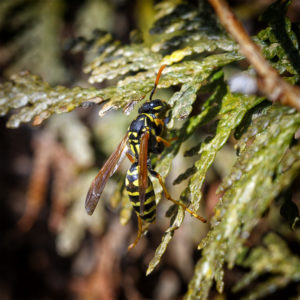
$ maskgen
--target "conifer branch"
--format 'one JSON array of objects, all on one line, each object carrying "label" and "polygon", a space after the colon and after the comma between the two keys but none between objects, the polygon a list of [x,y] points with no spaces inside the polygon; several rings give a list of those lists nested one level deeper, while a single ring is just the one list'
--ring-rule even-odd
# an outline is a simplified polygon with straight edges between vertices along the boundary
[{"label": "conifer branch", "polygon": [[278,101],[283,104],[293,107],[300,111],[300,88],[291,85],[282,79],[279,74],[267,61],[264,57],[261,50],[252,40],[234,14],[225,0],[208,0],[215,10],[221,22],[227,30],[239,44],[241,53],[246,57],[256,70],[258,77],[258,86],[261,92],[263,92],[270,101]]}]

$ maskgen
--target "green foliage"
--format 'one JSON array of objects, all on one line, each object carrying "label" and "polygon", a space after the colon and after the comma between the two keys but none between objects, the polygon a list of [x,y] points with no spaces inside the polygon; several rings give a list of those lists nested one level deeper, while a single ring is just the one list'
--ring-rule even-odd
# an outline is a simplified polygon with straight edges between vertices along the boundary
[{"label": "green foliage", "polygon": [[[177,153],[181,143],[185,140],[199,127],[216,116],[220,119],[218,123],[215,136],[208,142],[202,144],[199,152],[201,156],[200,160],[195,165],[195,171],[186,191],[183,191],[182,198],[186,198],[187,194],[191,195],[191,203],[194,210],[197,211],[200,205],[201,195],[201,186],[205,178],[205,174],[212,163],[216,154],[225,143],[229,137],[232,130],[239,125],[248,109],[259,103],[263,99],[252,96],[234,95],[227,91],[222,77],[218,74],[214,86],[215,90],[210,98],[206,102],[203,107],[205,108],[198,116],[189,119],[185,124],[180,131],[178,140],[166,151],[168,153],[160,161],[157,165],[156,170],[165,176],[166,169],[170,169],[172,160]],[[175,219],[172,219],[170,227],[168,228],[156,253],[154,258],[151,262],[147,271],[148,275],[158,263],[163,253],[173,234],[174,230],[178,229],[183,220],[182,210]],[[190,174],[190,167],[186,172]]]},{"label": "green foliage", "polygon": [[12,76],[10,81],[0,84],[0,115],[4,115],[13,109],[20,109],[16,114],[12,115],[7,124],[8,127],[13,128],[18,127],[21,122],[29,122],[34,118],[37,125],[54,113],[59,113],[71,111],[86,101],[93,98],[95,102],[98,101],[98,97],[103,94],[94,88],[84,88],[76,87],[71,89],[61,86],[52,87],[46,82],[39,77],[26,72]]},{"label": "green foliage", "polygon": [[291,21],[287,18],[285,14],[291,1],[283,1],[282,3],[276,2],[262,15],[261,19],[269,24],[269,27],[259,33],[258,37],[266,44],[264,48],[264,54],[272,63],[275,68],[281,73],[286,71],[294,75],[299,74],[300,70],[299,55],[299,46],[296,34],[292,29]]},{"label": "green foliage", "polygon": [[[299,165],[295,163],[284,168],[281,166],[285,162],[284,155],[290,155],[287,151],[295,133],[300,124],[300,114],[289,108],[274,105],[263,110],[251,125],[239,143],[240,155],[230,174],[222,183],[221,190],[225,191],[215,210],[215,214],[212,220],[212,228],[205,239],[201,241],[199,248],[203,249],[203,254],[195,269],[195,274],[190,284],[186,299],[206,299],[214,278],[217,283],[217,288],[220,293],[223,289],[223,265],[225,261],[232,268],[242,248],[242,244],[267,208],[275,197],[288,186],[299,173]],[[254,139],[250,145],[246,146],[250,139]]]},{"label": "green foliage", "polygon": [[[89,83],[98,83],[106,79],[111,80],[122,75],[128,75],[123,80],[119,80],[116,86],[103,89],[92,95],[87,95],[86,100],[96,96],[102,99],[96,103],[108,100],[100,111],[100,116],[112,109],[124,108],[125,112],[129,112],[135,104],[143,99],[152,88],[154,78],[160,64],[179,62],[189,55],[189,59],[179,64],[169,66],[165,71],[158,87],[166,88],[180,84],[183,84],[180,92],[176,93],[170,100],[170,104],[174,106],[174,118],[186,118],[191,110],[191,106],[203,81],[216,69],[237,60],[241,59],[241,56],[226,45],[233,42],[222,33],[222,37],[215,34],[220,30],[216,22],[197,21],[201,16],[206,18],[207,14],[203,12],[198,15],[196,8],[192,8],[188,15],[191,15],[187,20],[201,26],[210,27],[199,36],[193,37],[198,43],[196,49],[204,47],[208,48],[197,52],[210,51],[216,50],[215,44],[217,39],[219,47],[223,47],[229,53],[211,54],[204,57],[190,57],[195,51],[187,51],[186,47],[193,44],[195,40],[185,41],[186,31],[182,29],[177,37],[185,40],[180,44],[183,48],[177,47],[175,51],[168,49],[168,55],[164,56],[160,53],[154,52],[142,44],[123,45],[119,42],[112,39],[111,35],[101,31],[90,41],[94,46],[90,48],[89,53],[97,51],[99,55],[85,67],[85,72],[91,72]],[[0,102],[4,107],[0,109],[7,114],[7,104],[12,98],[15,103],[15,95],[9,93],[10,89],[6,88],[0,98]],[[30,116],[37,116],[43,120],[52,114],[53,110],[46,107],[42,110],[36,110]],[[186,18],[185,12],[189,5],[184,5],[185,9],[177,8],[176,19],[171,22],[184,22]],[[24,117],[22,111],[13,119],[20,119],[20,122],[10,122],[9,127],[17,127],[23,120],[27,122],[31,120],[28,116]],[[35,102],[34,95],[30,95],[25,103],[19,101],[13,106],[19,108]],[[50,102],[55,102],[55,108],[65,106],[65,99],[58,99],[56,101],[50,100]],[[33,85],[31,77],[23,77],[24,87]],[[75,100],[67,107],[69,111],[80,105],[80,101]],[[48,92],[43,82],[39,81],[40,91]],[[18,77],[11,82],[12,87],[18,84]],[[167,35],[166,40],[174,39],[176,35],[171,38]],[[137,72],[136,75],[129,75],[132,71]],[[211,45],[211,50],[206,46]],[[24,94],[29,94],[25,89]],[[204,41],[202,35],[206,35]],[[183,101],[177,100],[183,97]],[[180,10],[183,15],[179,14]]]},{"label": "green foliage", "polygon": [[263,240],[264,246],[260,246],[251,251],[247,258],[243,261],[241,265],[252,270],[242,278],[234,288],[235,293],[248,285],[262,275],[270,273],[273,275],[269,278],[260,283],[242,300],[251,299],[258,299],[270,293],[270,291],[274,292],[276,289],[286,287],[291,281],[299,282],[300,278],[300,260],[298,256],[292,254],[287,245],[279,236],[273,233],[269,233]]},{"label": "green foliage", "polygon": [[61,82],[66,77],[67,73],[66,69],[62,64],[62,60],[60,52],[59,38],[62,27],[62,16],[64,8],[62,2],[58,0],[41,0],[35,1],[13,0],[2,0],[0,6],[0,31],[7,31],[4,33],[15,36],[10,41],[7,54],[10,58],[12,62],[5,72],[11,74],[20,70],[30,70],[34,73],[42,75],[47,80],[53,83]]},{"label": "green foliage", "polygon": [[[224,263],[233,268],[243,250],[243,244],[265,212],[272,204],[273,200],[286,190],[300,173],[300,151],[299,142],[293,138],[300,125],[300,114],[293,109],[276,104],[270,106],[266,99],[253,95],[232,93],[224,77],[225,67],[244,59],[238,52],[238,47],[221,28],[209,6],[200,0],[198,6],[182,1],[163,1],[156,5],[156,18],[150,33],[154,34],[151,48],[136,37],[129,45],[124,45],[105,31],[96,31],[90,40],[81,39],[72,51],[86,50],[86,64],[84,71],[89,74],[89,83],[94,84],[108,80],[112,84],[102,89],[90,88],[80,88],[52,87],[38,77],[28,73],[15,76],[0,86],[0,115],[4,115],[16,109],[7,123],[7,127],[18,127],[20,123],[33,121],[37,125],[53,114],[70,111],[88,101],[99,103],[105,102],[100,111],[101,116],[108,111],[121,108],[127,113],[151,91],[156,72],[161,64],[167,64],[159,83],[159,88],[178,88],[167,101],[172,106],[171,117],[168,127],[178,139],[164,151],[154,168],[165,178],[171,169],[172,162],[183,144],[188,138],[197,136],[204,126],[213,124],[213,132],[185,154],[197,156],[195,164],[177,177],[175,184],[189,178],[188,185],[179,198],[196,211],[201,207],[202,193],[207,174],[214,162],[217,154],[233,135],[237,140],[237,160],[230,173],[223,181],[218,191],[223,194],[216,207],[210,230],[199,246],[202,251],[202,256],[197,264],[185,299],[208,299],[210,290],[215,279],[218,292],[223,292]],[[250,256],[239,264],[252,269],[237,286],[237,291],[265,272],[277,274],[268,281],[257,286],[248,299],[262,296],[270,286],[278,288],[299,279],[299,258],[289,252],[284,242],[271,233],[264,240],[266,248],[261,247],[251,250]],[[296,83],[299,75],[298,43],[290,21],[282,13],[288,3],[283,1],[275,3],[264,15],[263,20],[270,24],[253,39],[261,46],[266,57],[283,74]],[[184,220],[184,209],[173,206],[169,211],[170,222],[147,270],[147,274],[151,273],[159,263],[175,233]],[[127,223],[131,210],[120,183],[112,201],[122,205],[122,223]],[[294,228],[299,217],[298,213],[291,213],[286,206],[283,212]],[[156,197],[160,202],[161,186],[154,181]]]}]

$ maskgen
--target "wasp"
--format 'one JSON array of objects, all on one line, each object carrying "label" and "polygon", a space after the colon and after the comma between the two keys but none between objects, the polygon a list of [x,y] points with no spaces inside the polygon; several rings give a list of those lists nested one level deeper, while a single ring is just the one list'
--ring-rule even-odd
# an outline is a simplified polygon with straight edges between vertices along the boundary
[{"label": "wasp", "polygon": [[147,223],[153,223],[156,218],[156,208],[155,195],[153,185],[149,175],[157,178],[163,189],[166,198],[176,204],[182,207],[193,216],[205,223],[205,219],[189,209],[187,206],[171,197],[167,190],[161,175],[154,170],[151,164],[150,158],[150,154],[161,154],[165,147],[170,146],[170,142],[162,137],[168,119],[167,116],[170,107],[165,101],[158,99],[152,100],[153,95],[157,87],[162,72],[166,65],[162,65],[159,70],[152,90],[150,94],[149,101],[145,102],[139,109],[137,118],[133,120],[125,136],[117,147],[108,159],[92,182],[86,197],[85,206],[87,212],[90,216],[94,211],[106,184],[109,179],[115,172],[126,155],[132,164],[127,172],[125,180],[125,184],[129,199],[138,217],[138,232],[136,240],[128,247],[128,250],[132,249],[138,242],[142,234],[142,229],[143,221]]}]

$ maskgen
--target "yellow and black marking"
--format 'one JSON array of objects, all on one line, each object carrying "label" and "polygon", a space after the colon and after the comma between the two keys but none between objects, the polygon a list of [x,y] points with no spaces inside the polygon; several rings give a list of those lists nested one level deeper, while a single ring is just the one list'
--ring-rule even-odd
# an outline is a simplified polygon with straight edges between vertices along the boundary
[{"label": "yellow and black marking", "polygon": [[155,195],[153,185],[148,174],[158,179],[163,189],[166,198],[184,209],[196,218],[205,223],[206,220],[192,211],[181,202],[173,199],[168,192],[165,186],[161,175],[153,170],[151,164],[150,155],[162,153],[165,146],[170,146],[170,142],[162,138],[165,125],[168,121],[167,113],[170,107],[165,101],[158,99],[152,101],[152,97],[156,89],[160,76],[165,65],[162,65],[158,72],[154,86],[151,92],[149,101],[145,102],[139,109],[137,118],[131,124],[127,133],[118,146],[105,163],[93,181],[88,192],[86,200],[86,209],[88,214],[92,214],[99,200],[107,181],[114,173],[118,167],[122,159],[126,154],[132,164],[126,175],[125,184],[129,197],[131,203],[138,217],[138,233],[136,239],[128,248],[129,250],[135,247],[142,235],[143,231],[142,220],[148,223],[153,223],[156,218],[156,206]]},{"label": "yellow and black marking", "polygon": [[148,184],[145,195],[145,199],[142,213],[140,210],[141,205],[140,200],[138,176],[139,178],[139,168],[137,163],[133,163],[127,173],[125,181],[126,188],[129,196],[130,201],[132,205],[138,216],[145,221],[149,223],[153,223],[156,218],[156,208],[155,195],[152,183],[148,175]]},{"label": "yellow and black marking", "polygon": [[[166,103],[163,108],[159,103],[160,110],[156,110],[156,106],[153,107],[151,112],[149,113],[144,112],[139,114],[138,116],[131,124],[128,131],[128,142],[132,155],[138,160],[140,152],[140,141],[142,134],[148,131],[150,134],[148,149],[149,153],[161,153],[164,147],[162,143],[157,141],[156,137],[161,135],[163,131],[164,127],[164,121],[155,114],[161,110],[161,109],[166,107]],[[158,101],[163,102],[160,100],[153,100]],[[148,104],[148,102],[144,104]]]},{"label": "yellow and black marking", "polygon": [[[131,124],[128,130],[128,141],[130,161],[132,162],[131,168],[128,171],[126,177],[125,184],[131,204],[139,217],[148,223],[153,223],[156,218],[156,208],[155,195],[152,182],[146,172],[145,175],[147,186],[139,182],[139,172],[143,173],[139,168],[139,160],[141,156],[146,155],[147,166],[145,166],[148,170],[152,169],[149,157],[149,154],[153,153],[158,154],[162,152],[167,142],[159,136],[163,134],[165,123],[164,124],[165,115],[169,107],[166,102],[158,99],[143,104],[139,110],[139,114],[135,120]],[[148,135],[147,150],[146,154],[141,146],[141,138],[146,134]],[[143,186],[143,196],[141,195],[140,191],[141,186]]]}]

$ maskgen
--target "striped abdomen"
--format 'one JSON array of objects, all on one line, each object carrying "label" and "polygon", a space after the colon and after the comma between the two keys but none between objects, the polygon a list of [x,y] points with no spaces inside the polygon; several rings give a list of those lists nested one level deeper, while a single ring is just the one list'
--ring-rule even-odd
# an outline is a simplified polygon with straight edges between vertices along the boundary
[{"label": "striped abdomen", "polygon": [[139,168],[137,163],[133,163],[127,173],[125,181],[126,188],[129,196],[130,201],[137,214],[144,220],[149,223],[155,222],[156,216],[156,208],[155,195],[152,182],[148,176],[148,185],[146,190],[144,206],[143,215],[140,214],[140,208],[139,191],[138,176]]}]

